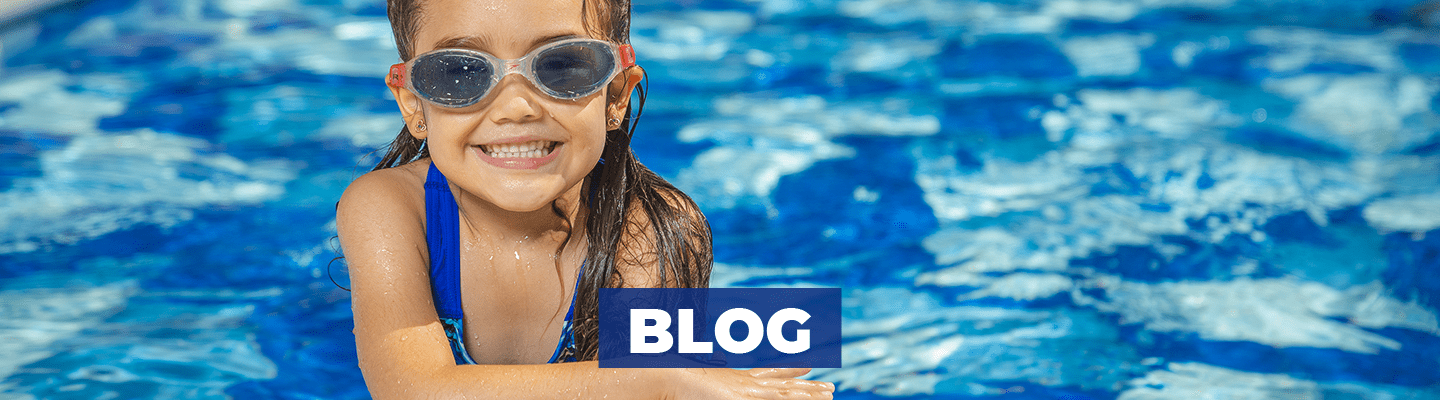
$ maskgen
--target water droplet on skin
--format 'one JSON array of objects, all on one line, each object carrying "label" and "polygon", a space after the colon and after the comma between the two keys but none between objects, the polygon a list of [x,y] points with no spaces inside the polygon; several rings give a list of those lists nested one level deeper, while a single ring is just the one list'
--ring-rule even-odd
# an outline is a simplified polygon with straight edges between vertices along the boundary
[{"label": "water droplet on skin", "polygon": [[519,260],[520,258],[519,253],[518,255],[518,250],[517,252],[516,250],[515,255],[516,260]]}]

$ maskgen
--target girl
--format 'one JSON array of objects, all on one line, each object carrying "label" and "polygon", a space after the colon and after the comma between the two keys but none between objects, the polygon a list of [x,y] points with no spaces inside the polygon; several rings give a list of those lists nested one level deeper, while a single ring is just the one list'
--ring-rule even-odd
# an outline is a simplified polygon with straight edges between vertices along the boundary
[{"label": "girl", "polygon": [[596,363],[596,297],[601,287],[707,287],[712,259],[708,223],[688,197],[637,162],[628,146],[634,122],[630,114],[630,95],[644,75],[628,45],[629,4],[623,0],[389,0],[389,15],[403,63],[393,66],[387,79],[406,124],[377,168],[349,185],[338,207],[337,226],[351,271],[357,352],[367,385],[376,398],[830,398],[832,384],[796,379],[808,369],[599,369]]}]

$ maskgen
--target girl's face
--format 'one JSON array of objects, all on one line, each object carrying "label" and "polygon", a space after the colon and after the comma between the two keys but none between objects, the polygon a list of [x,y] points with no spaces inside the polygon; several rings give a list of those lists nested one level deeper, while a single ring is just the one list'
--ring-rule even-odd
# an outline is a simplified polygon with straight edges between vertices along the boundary
[{"label": "girl's face", "polygon": [[[445,176],[461,189],[503,209],[518,212],[536,211],[575,188],[597,163],[601,156],[609,118],[620,118],[634,83],[625,81],[628,76],[638,75],[638,68],[620,73],[606,90],[573,101],[550,98],[519,74],[506,75],[487,97],[474,105],[454,110],[424,102],[404,88],[393,89],[412,134],[427,141],[432,161]],[[569,38],[593,36],[582,26],[582,6],[580,0],[424,0],[420,27],[414,42],[416,56],[440,48],[466,48],[486,52],[502,59],[516,59],[545,44]]]}]

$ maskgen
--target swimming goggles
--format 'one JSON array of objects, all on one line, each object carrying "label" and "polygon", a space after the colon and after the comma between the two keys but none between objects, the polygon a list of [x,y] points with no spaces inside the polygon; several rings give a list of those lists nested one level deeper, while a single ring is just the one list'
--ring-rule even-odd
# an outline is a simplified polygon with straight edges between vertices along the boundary
[{"label": "swimming goggles", "polygon": [[421,98],[442,107],[457,108],[470,106],[484,99],[505,75],[520,74],[549,96],[564,100],[578,99],[596,93],[623,69],[635,65],[635,57],[630,44],[617,46],[605,41],[586,38],[574,38],[551,43],[538,48],[518,59],[506,60],[481,51],[451,48],[435,50],[416,57],[405,63],[392,65],[386,83],[393,87],[404,87]]}]

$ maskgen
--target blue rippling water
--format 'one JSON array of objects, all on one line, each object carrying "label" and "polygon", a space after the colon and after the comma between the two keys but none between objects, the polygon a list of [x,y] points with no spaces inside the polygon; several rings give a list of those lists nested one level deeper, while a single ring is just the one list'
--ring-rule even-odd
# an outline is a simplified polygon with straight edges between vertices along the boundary
[{"label": "blue rippling water", "polygon": [[[838,384],[840,398],[1151,399],[1440,399],[1440,114],[1440,11],[1435,3],[1396,1],[1095,0],[895,1],[702,0],[636,3],[632,38],[652,88],[635,147],[642,160],[698,200],[715,230],[716,286],[843,286],[846,367],[811,374]],[[4,24],[0,42],[0,398],[368,398],[356,364],[349,309],[343,267],[330,270],[334,201],[401,125],[379,77],[396,56],[380,0],[92,0]]]}]

